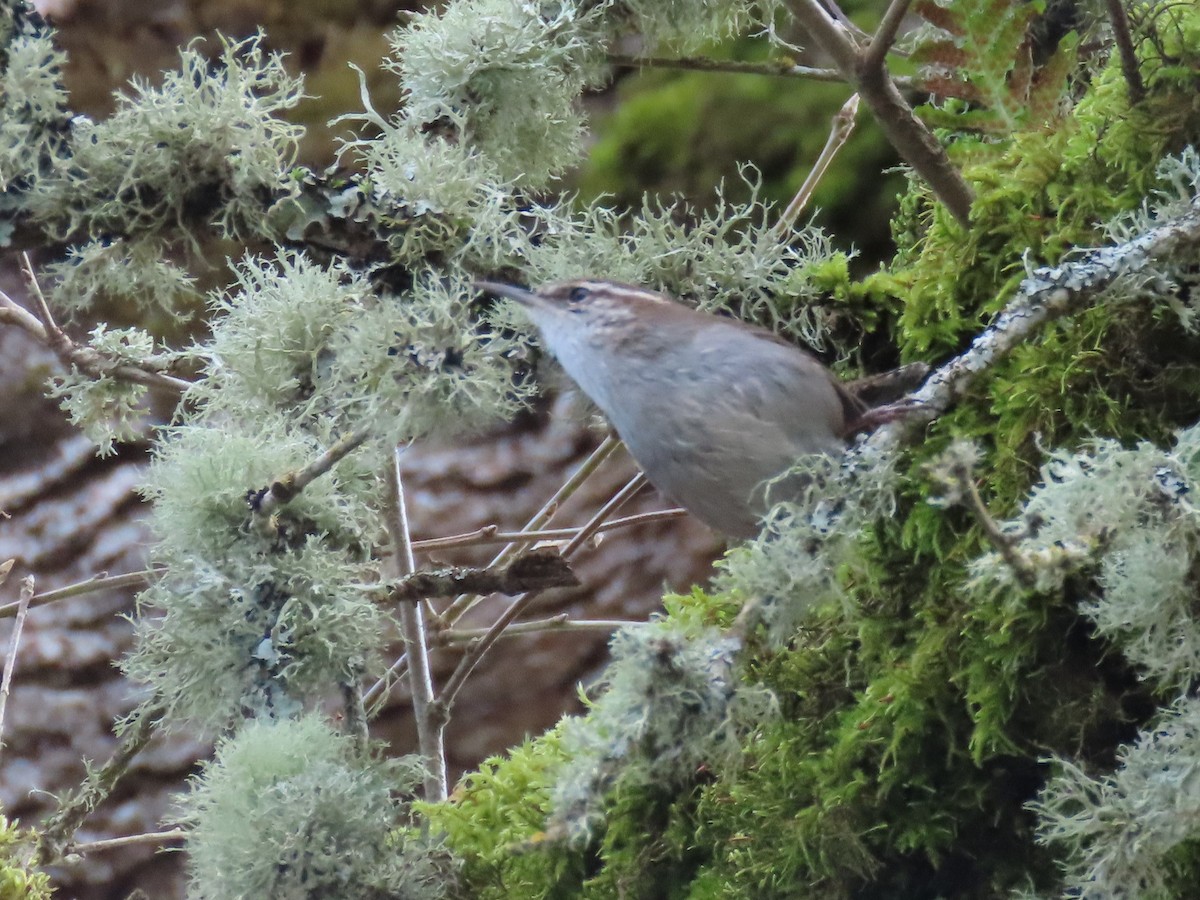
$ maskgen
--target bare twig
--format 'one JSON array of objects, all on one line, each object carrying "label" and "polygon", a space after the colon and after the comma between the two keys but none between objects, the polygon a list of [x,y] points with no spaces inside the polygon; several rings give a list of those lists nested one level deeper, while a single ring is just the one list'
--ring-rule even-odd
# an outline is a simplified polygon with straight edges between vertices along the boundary
[{"label": "bare twig", "polygon": [[369,718],[377,712],[374,704],[381,698],[383,694],[407,669],[407,654],[402,654],[396,658],[388,669],[363,696],[363,701]]},{"label": "bare twig", "polygon": [[[572,539],[580,532],[578,527],[510,532],[502,532],[494,525],[489,525],[472,532],[438,538],[413,541],[414,551],[424,551],[499,543],[507,544],[516,541],[558,542]],[[605,523],[596,530],[597,534],[619,529],[660,521],[667,521],[688,516],[685,509],[675,508],[623,517]]]},{"label": "bare twig", "polygon": [[[610,434],[600,443],[571,476],[528,521],[523,529],[489,562],[489,567],[499,566],[536,542],[539,528],[547,523],[557,511],[560,505],[580,487],[621,445],[620,440]],[[363,696],[369,708],[377,702],[389,685],[404,672],[407,664],[407,654],[403,654],[393,662],[387,671]],[[481,598],[478,594],[464,593],[455,599],[440,617],[442,628],[455,623],[473,607]],[[573,528],[573,534],[578,535],[579,531]]]},{"label": "bare twig", "polygon": [[879,68],[884,66],[886,57],[894,44],[900,25],[910,6],[912,0],[891,0],[891,1],[862,58],[862,66],[869,68]]},{"label": "bare twig", "polygon": [[[99,575],[87,580],[60,588],[35,594],[27,605],[30,610],[53,602],[102,590],[144,585],[155,576],[166,570],[162,568],[153,568],[116,576]],[[0,619],[12,617],[16,614],[20,606],[19,601],[0,606]]]},{"label": "bare twig", "polygon": [[842,82],[846,79],[836,68],[819,68],[796,65],[787,60],[760,62],[721,60],[701,57],[679,58],[647,57],[616,54],[609,54],[606,59],[612,66],[634,68],[653,68],[788,77],[797,77],[826,82]]},{"label": "bare twig", "polygon": [[[530,592],[519,597],[502,613],[482,637],[468,647],[438,698],[438,702],[448,713],[464,683],[482,659],[507,628],[537,597],[539,592]],[[635,476],[607,503],[598,511],[563,550],[563,557],[569,559],[591,536],[599,525],[628,501],[647,483],[644,475],[640,473]]]},{"label": "bare twig", "polygon": [[859,94],[853,94],[832,118],[830,133],[820,154],[801,187],[781,216],[775,227],[776,233],[784,237],[791,233],[799,216],[806,207],[812,195],[835,157],[853,132],[859,105]]},{"label": "bare twig", "polygon": [[[619,439],[609,434],[545,504],[535,513],[520,531],[524,532],[533,531],[548,523],[562,503],[568,498],[622,445]],[[449,625],[455,622],[481,599],[476,594],[465,594],[457,599],[442,613],[442,621]],[[517,553],[529,548],[535,541],[523,538],[508,545],[490,561],[489,567],[500,565]]]},{"label": "bare twig", "polygon": [[926,467],[930,474],[942,491],[942,496],[935,501],[938,506],[962,505],[972,514],[985,537],[1013,572],[1020,584],[1031,590],[1037,583],[1036,573],[1027,560],[1017,549],[1020,536],[1003,531],[993,518],[982,498],[975,480],[975,468],[979,457],[978,448],[972,443],[957,441]]},{"label": "bare twig", "polygon": [[525,552],[500,567],[480,568],[457,567],[440,571],[421,571],[404,576],[388,587],[388,599],[395,602],[420,600],[425,597],[455,596],[463,592],[516,594],[524,591],[576,586],[580,583],[566,562],[555,550],[544,548]]},{"label": "bare twig", "polygon": [[[786,60],[779,60],[762,62],[723,60],[695,57],[685,58],[646,57],[615,54],[609,54],[606,59],[612,66],[634,68],[651,68],[738,74],[753,74],[771,77],[784,77],[804,79],[822,82],[845,82],[846,78],[838,69],[798,65]],[[906,90],[912,88],[913,80],[906,76],[897,76],[893,79],[899,89]]]},{"label": "bare twig", "polygon": [[30,600],[34,596],[35,582],[33,575],[28,575],[22,581],[19,596],[18,606],[8,652],[3,669],[3,675],[0,679],[0,752],[3,748],[3,738],[5,711],[15,667],[17,652]]},{"label": "bare twig", "polygon": [[[408,665],[409,682],[420,751],[425,761],[425,799],[432,801],[445,800],[448,790],[444,743],[444,729],[447,719],[444,706],[434,702],[432,679],[428,656],[428,645],[422,607],[417,603],[402,603],[398,612]],[[387,526],[393,549],[392,559],[395,577],[400,578],[413,575],[416,568],[399,465],[399,449],[394,452],[386,473],[387,491]]]},{"label": "bare twig", "polygon": [[270,486],[257,493],[250,502],[255,512],[267,517],[294,498],[315,479],[326,473],[338,462],[363,444],[371,435],[370,428],[363,427],[334,443],[323,453],[300,470],[286,473],[273,480]]},{"label": "bare twig", "polygon": [[[951,163],[944,149],[925,125],[919,121],[891,78],[881,58],[878,64],[872,64],[872,60],[884,53],[882,41],[873,41],[868,51],[863,51],[847,29],[841,24],[816,0],[786,0],[788,7],[794,16],[832,57],[837,68],[864,99],[890,142],[900,155],[926,182],[955,218],[964,225],[968,224],[973,194],[963,177]],[[897,7],[904,5],[904,0],[895,0],[889,14]],[[878,38],[887,36],[881,27]]]},{"label": "bare twig", "polygon": [[[512,623],[503,633],[502,638],[538,633],[613,631],[619,628],[644,625],[645,622],[633,620],[572,620],[566,612],[546,619]],[[488,628],[478,629],[454,629],[443,632],[437,638],[439,644],[452,644],[469,642],[486,636]]]},{"label": "bare twig", "polygon": [[188,833],[183,829],[173,829],[167,831],[130,835],[122,837],[78,843],[68,844],[64,850],[65,855],[82,855],[130,846],[145,844],[160,845],[186,839]]},{"label": "bare twig", "polygon": [[1113,30],[1114,39],[1121,62],[1123,75],[1127,84],[1130,105],[1135,105],[1145,98],[1145,88],[1140,74],[1138,61],[1131,35],[1129,19],[1122,0],[1106,0],[1107,9]]}]

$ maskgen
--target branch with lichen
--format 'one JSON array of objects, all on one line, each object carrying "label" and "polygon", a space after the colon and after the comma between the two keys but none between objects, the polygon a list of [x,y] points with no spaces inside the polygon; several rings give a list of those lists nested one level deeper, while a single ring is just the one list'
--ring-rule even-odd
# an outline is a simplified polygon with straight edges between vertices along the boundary
[{"label": "branch with lichen", "polygon": [[556,550],[545,548],[522,553],[501,566],[484,568],[457,567],[444,570],[415,572],[402,577],[387,587],[388,600],[409,603],[425,598],[455,596],[467,592],[478,594],[515,594],[527,591],[537,591],[560,587],[576,587],[579,582],[568,564]]},{"label": "branch with lichen", "polygon": [[910,395],[911,409],[904,417],[880,429],[867,442],[878,447],[906,437],[944,413],[974,386],[980,377],[1047,323],[1085,308],[1118,280],[1145,270],[1158,261],[1167,260],[1200,246],[1200,197],[1195,197],[1185,212],[1160,222],[1126,242],[1107,247],[1073,252],[1071,259],[1053,267],[1038,267],[1021,283],[1019,291],[990,326],[975,339],[967,351],[937,368],[917,391]]}]

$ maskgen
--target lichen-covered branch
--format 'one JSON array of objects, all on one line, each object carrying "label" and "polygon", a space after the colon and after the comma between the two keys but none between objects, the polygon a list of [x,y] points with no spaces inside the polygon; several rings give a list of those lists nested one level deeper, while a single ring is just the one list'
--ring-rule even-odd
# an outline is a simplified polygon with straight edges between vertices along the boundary
[{"label": "lichen-covered branch", "polygon": [[938,368],[911,397],[915,407],[909,415],[879,430],[870,442],[886,442],[913,431],[941,415],[973,386],[977,378],[1048,322],[1080,310],[1121,277],[1141,271],[1157,260],[1171,257],[1188,248],[1200,247],[1200,197],[1193,199],[1188,212],[1163,222],[1123,244],[1089,250],[1058,266],[1035,269],[1022,283],[1019,292],[987,329],[978,336],[967,351]]},{"label": "lichen-covered branch", "polygon": [[561,587],[578,587],[579,582],[567,562],[553,549],[543,548],[522,553],[502,566],[487,568],[473,568],[459,567],[438,571],[423,571],[404,576],[388,587],[388,598],[393,601],[410,603],[428,597],[456,596],[462,593],[490,594],[495,593],[510,594]]}]

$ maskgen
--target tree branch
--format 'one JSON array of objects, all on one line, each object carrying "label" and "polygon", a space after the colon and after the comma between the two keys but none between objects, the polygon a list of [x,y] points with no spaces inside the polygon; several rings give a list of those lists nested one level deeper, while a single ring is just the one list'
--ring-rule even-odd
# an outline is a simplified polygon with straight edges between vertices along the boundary
[{"label": "tree branch", "polygon": [[[399,610],[400,624],[408,662],[408,672],[420,752],[425,760],[425,794],[428,801],[444,801],[448,792],[444,740],[444,730],[447,719],[444,706],[435,702],[423,611],[420,603],[402,603]],[[399,451],[395,450],[386,471],[387,497],[387,526],[392,545],[392,568],[398,578],[412,577],[416,568],[399,466]]]},{"label": "tree branch", "polygon": [[154,707],[144,707],[137,715],[129,729],[122,735],[119,745],[110,758],[100,769],[90,772],[82,785],[60,805],[59,810],[47,820],[39,836],[38,857],[42,864],[50,864],[60,859],[83,821],[109,796],[136,756],[153,738],[161,709]]},{"label": "tree branch", "polygon": [[457,567],[439,571],[421,571],[403,576],[389,587],[388,599],[397,602],[412,602],[423,598],[453,596],[466,592],[481,594],[516,594],[525,591],[578,586],[579,582],[567,563],[554,549],[540,548],[521,554],[505,565],[487,568]]},{"label": "tree branch", "polygon": [[782,214],[775,226],[776,233],[781,236],[790,236],[798,217],[806,207],[821,180],[836,156],[854,131],[855,121],[859,106],[859,94],[853,94],[832,118],[831,129],[824,147],[801,187]]},{"label": "tree branch", "polygon": [[0,323],[15,325],[28,333],[37,341],[50,349],[68,366],[73,366],[93,377],[107,376],[123,381],[180,394],[192,387],[191,382],[157,371],[148,363],[143,367],[117,362],[104,356],[92,348],[79,346],[55,325],[45,325],[35,316],[23,308],[4,291],[0,290]]},{"label": "tree branch", "polygon": [[1020,290],[993,322],[964,353],[938,368],[910,398],[914,406],[907,415],[881,428],[867,440],[868,445],[883,446],[912,436],[918,429],[939,416],[970,389],[980,375],[994,365],[1046,323],[1082,309],[1118,278],[1144,269],[1154,260],[1170,256],[1187,247],[1200,247],[1200,197],[1193,198],[1188,212],[1153,228],[1123,244],[1081,252],[1077,258],[1055,267],[1038,268],[1022,282]]},{"label": "tree branch", "polygon": [[[867,51],[863,52],[845,28],[840,24],[815,0],[787,0],[787,6],[794,16],[832,57],[837,68],[868,105],[889,141],[901,156],[926,182],[955,218],[964,226],[968,224],[973,192],[927,127],[917,119],[912,109],[899,93],[883,62],[883,45],[878,39],[887,36],[883,25]],[[897,10],[901,16],[907,6],[902,0],[895,0],[887,13],[893,19]],[[884,24],[893,27],[890,17]]]},{"label": "tree branch", "polygon": [[364,443],[371,434],[370,428],[363,427],[331,445],[326,451],[299,470],[286,473],[273,480],[270,486],[254,494],[250,501],[251,508],[257,513],[268,517],[281,507],[293,499],[314,480],[329,471],[335,464]]},{"label": "tree branch", "polygon": [[1123,75],[1127,84],[1130,105],[1136,105],[1145,97],[1145,88],[1140,75],[1138,60],[1131,36],[1128,16],[1121,0],[1106,0],[1107,9],[1113,30],[1114,39],[1121,62]]}]

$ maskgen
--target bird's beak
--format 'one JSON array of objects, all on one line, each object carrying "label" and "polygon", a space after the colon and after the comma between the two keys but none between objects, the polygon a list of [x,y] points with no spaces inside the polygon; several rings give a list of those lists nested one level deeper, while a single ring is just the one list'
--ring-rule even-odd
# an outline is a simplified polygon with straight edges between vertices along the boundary
[{"label": "bird's beak", "polygon": [[474,286],[477,290],[503,297],[510,299],[527,308],[540,305],[541,299],[535,293],[523,288],[505,283],[482,280],[474,281]]}]

